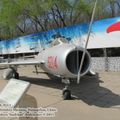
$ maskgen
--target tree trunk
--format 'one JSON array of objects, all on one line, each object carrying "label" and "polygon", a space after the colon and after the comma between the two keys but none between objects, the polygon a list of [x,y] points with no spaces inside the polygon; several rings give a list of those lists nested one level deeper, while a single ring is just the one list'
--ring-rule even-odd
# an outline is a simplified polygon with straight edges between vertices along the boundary
[{"label": "tree trunk", "polygon": [[52,7],[51,11],[52,9],[53,18],[57,26],[57,27],[61,27],[60,26],[57,20],[56,19],[54,9]]},{"label": "tree trunk", "polygon": [[24,29],[23,31],[22,28],[19,27],[21,26],[17,25],[16,26],[20,32],[24,33]]},{"label": "tree trunk", "polygon": [[64,28],[65,27],[67,26],[62,16],[57,4],[55,4],[56,10],[62,23]]},{"label": "tree trunk", "polygon": [[115,17],[115,5],[114,1],[111,0],[110,2],[110,6],[112,15],[110,16]]}]

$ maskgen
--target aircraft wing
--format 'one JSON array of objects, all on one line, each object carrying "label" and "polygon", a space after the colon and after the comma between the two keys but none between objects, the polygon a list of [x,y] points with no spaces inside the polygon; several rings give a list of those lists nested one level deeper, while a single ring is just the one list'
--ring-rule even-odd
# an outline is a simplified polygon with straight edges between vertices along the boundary
[{"label": "aircraft wing", "polygon": [[21,60],[9,62],[4,62],[0,63],[0,67],[2,65],[35,65],[44,64],[44,61],[34,60],[35,59],[31,60],[23,60],[19,61]]}]

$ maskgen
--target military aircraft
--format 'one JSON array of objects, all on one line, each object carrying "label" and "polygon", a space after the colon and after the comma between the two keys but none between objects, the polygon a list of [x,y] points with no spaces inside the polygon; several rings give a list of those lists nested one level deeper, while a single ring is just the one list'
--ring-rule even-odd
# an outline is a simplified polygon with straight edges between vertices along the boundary
[{"label": "military aircraft", "polygon": [[[63,81],[66,85],[64,89],[63,90],[63,98],[66,99],[70,99],[71,97],[71,92],[68,88],[69,83],[70,85],[70,80],[71,78],[75,78],[77,79],[77,83],[80,83],[80,78],[88,73],[93,73],[90,71],[91,61],[91,57],[88,51],[87,52],[87,47],[91,31],[92,25],[96,7],[97,1],[98,0],[96,0],[93,11],[87,37],[85,47],[81,47],[80,45],[76,45],[73,43],[71,42],[70,44],[69,42],[66,38],[62,36],[57,34],[54,40],[54,41],[51,42],[49,48],[44,48],[40,49],[38,54],[37,55],[36,54],[34,59],[26,59],[28,60],[18,58],[17,61],[12,61],[14,60],[9,59],[6,61],[0,63],[1,66],[8,66],[9,68],[4,72],[3,77],[6,79],[14,78],[19,79],[19,74],[17,71],[17,66],[22,65],[34,65],[36,69],[36,74],[37,72],[37,67],[38,65],[45,71],[49,73],[62,78],[62,83]],[[33,46],[30,48],[33,49]]]},{"label": "military aircraft", "polygon": [[[87,46],[90,34],[94,16],[95,12],[96,4],[97,4],[97,0],[96,1],[94,6],[93,13],[91,19],[90,26],[88,31],[88,35],[86,44],[85,48],[78,46],[80,45],[76,46],[75,44],[71,43],[69,43],[67,39],[57,34],[54,41],[52,42],[51,43],[49,48],[45,49],[44,48],[40,50],[38,54],[37,55],[36,54],[34,59],[24,60],[19,59],[16,61],[11,61],[11,59],[6,62],[4,62],[0,63],[0,65],[4,65],[10,67],[4,72],[3,77],[6,79],[14,78],[19,79],[19,74],[16,69],[17,66],[22,65],[34,65],[35,67],[38,65],[45,71],[54,75],[62,78],[62,83],[63,81],[66,85],[64,89],[63,90],[63,98],[66,99],[70,99],[71,97],[71,92],[68,88],[68,86],[70,83],[70,79],[73,78],[77,78],[77,83],[81,82],[80,81],[80,77],[86,75],[90,70],[91,61],[91,57],[87,50]],[[37,69],[36,70],[37,72]]]},{"label": "military aircraft", "polygon": [[[58,38],[57,38],[51,43],[51,47],[46,49],[42,49],[38,54],[39,55],[35,55],[35,58],[24,60],[19,59],[16,61],[9,61],[1,63],[0,64],[0,65],[4,65],[9,67],[10,68],[6,69],[3,75],[4,79],[8,79],[13,78],[19,79],[19,74],[16,69],[17,66],[22,65],[33,65],[36,67],[38,65],[45,71],[54,75],[62,78],[62,82],[64,82],[67,86],[64,88],[63,93],[64,99],[67,99],[71,97],[71,93],[69,89],[68,91],[68,84],[70,83],[69,79],[73,78],[77,78],[80,64],[82,57],[82,55],[85,49],[68,42],[66,38],[60,37]],[[81,76],[83,76],[89,72],[91,63],[91,59],[90,55],[87,50],[85,53],[85,56],[83,64],[81,71]],[[37,69],[36,68],[36,73],[37,73]]]}]

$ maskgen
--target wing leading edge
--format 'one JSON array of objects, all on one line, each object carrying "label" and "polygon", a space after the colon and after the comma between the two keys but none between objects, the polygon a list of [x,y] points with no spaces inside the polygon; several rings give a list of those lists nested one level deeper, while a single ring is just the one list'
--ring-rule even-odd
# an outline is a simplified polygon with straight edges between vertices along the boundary
[{"label": "wing leading edge", "polygon": [[0,65],[35,65],[44,64],[45,62],[44,61],[32,60],[20,60],[22,61],[18,61],[8,62],[4,62],[0,63]]}]

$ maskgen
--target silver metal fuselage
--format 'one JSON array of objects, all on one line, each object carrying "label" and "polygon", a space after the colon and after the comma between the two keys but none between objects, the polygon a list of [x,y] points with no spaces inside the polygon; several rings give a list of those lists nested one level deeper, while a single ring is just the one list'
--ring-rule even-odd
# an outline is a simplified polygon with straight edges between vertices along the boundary
[{"label": "silver metal fuselage", "polygon": [[[47,72],[60,77],[67,78],[77,78],[78,71],[81,60],[82,55],[84,50],[82,47],[77,47],[73,44],[69,43],[61,43],[63,44],[56,45],[50,48],[43,50],[38,54],[37,59],[39,60],[43,60],[44,62],[44,64],[41,64],[42,69]],[[89,70],[90,68],[91,59],[90,54],[86,51],[85,59],[84,62],[81,73],[81,76],[85,75]]]}]

